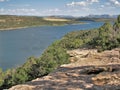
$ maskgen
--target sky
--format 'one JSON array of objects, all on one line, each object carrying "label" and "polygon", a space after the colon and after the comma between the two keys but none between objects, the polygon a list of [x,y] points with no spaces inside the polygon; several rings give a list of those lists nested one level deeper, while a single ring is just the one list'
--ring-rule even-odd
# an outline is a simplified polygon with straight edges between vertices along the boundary
[{"label": "sky", "polygon": [[79,16],[96,15],[107,14],[113,15],[117,15],[120,14],[120,0],[0,0],[0,15],[23,15],[40,16],[45,16],[58,15],[62,15]]}]

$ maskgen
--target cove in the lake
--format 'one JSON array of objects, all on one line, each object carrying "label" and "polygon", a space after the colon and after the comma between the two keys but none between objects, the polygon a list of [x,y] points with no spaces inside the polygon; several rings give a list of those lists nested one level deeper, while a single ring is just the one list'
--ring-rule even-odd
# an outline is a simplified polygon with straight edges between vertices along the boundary
[{"label": "cove in the lake", "polygon": [[46,48],[54,41],[61,38],[63,36],[67,33],[73,31],[80,30],[84,30],[88,29],[97,28],[104,24],[102,23],[104,22],[86,22],[89,24],[78,24],[74,25],[56,26],[44,26],[40,27],[24,28],[20,30],[15,29],[17,30],[7,31],[1,31],[0,34],[0,67],[4,70],[15,67],[19,66],[24,63],[27,59],[28,57],[33,56],[39,57]]}]

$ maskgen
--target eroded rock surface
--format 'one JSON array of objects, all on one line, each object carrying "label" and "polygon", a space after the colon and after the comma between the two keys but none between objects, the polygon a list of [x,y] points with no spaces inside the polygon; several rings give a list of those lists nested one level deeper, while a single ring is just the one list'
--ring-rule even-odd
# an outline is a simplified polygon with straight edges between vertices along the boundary
[{"label": "eroded rock surface", "polygon": [[70,59],[72,63],[64,65],[63,65],[59,68],[53,72],[48,75],[41,78],[38,78],[34,80],[23,85],[20,85],[14,86],[10,89],[8,90],[120,90],[120,50],[119,48],[108,51],[105,51],[101,53],[99,53],[95,50],[83,50],[79,49],[70,51],[67,52],[71,55]]}]

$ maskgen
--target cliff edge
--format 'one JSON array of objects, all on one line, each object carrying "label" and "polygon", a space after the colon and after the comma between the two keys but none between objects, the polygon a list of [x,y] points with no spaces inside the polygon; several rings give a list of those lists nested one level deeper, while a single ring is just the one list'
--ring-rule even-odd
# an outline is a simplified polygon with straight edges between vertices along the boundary
[{"label": "cliff edge", "polygon": [[120,48],[118,48],[111,50],[107,50],[100,53],[97,52],[97,50],[89,49],[81,49],[69,50],[67,53],[71,56],[70,59],[71,63],[69,64],[62,65],[56,70],[48,75],[31,81],[24,84],[14,86],[9,89],[10,90],[120,90]]}]

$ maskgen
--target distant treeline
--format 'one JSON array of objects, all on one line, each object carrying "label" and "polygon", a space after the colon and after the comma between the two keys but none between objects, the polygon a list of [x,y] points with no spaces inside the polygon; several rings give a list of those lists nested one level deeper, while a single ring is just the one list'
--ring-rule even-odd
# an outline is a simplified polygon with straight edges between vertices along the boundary
[{"label": "distant treeline", "polygon": [[88,21],[101,22],[115,22],[116,20],[116,18],[96,18],[92,17],[92,18],[87,17],[83,17],[81,18],[76,18],[76,20],[81,21]]}]

